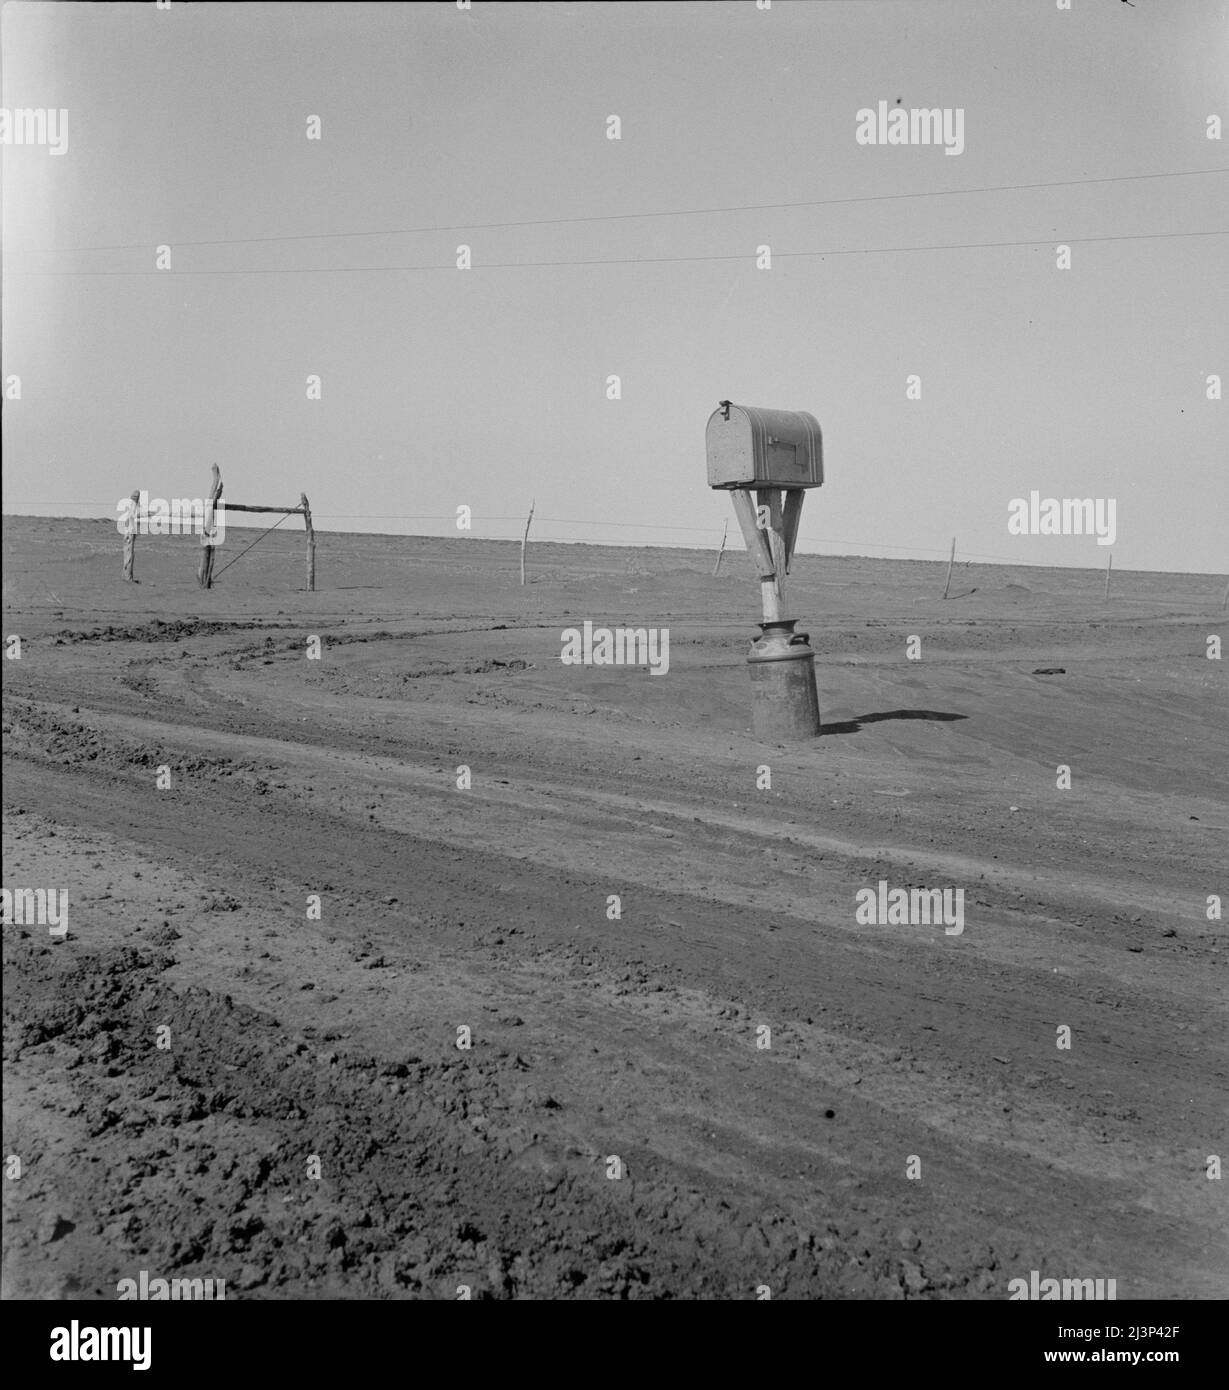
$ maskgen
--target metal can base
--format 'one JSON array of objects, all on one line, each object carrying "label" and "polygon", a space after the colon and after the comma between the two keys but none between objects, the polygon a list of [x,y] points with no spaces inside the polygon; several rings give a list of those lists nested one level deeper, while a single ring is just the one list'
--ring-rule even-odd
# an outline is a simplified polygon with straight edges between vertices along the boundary
[{"label": "metal can base", "polygon": [[819,734],[821,725],[814,666],[814,654],[806,634],[794,634],[795,619],[760,624],[761,636],[755,640],[747,659],[752,688],[753,729],[757,738],[766,742],[786,742],[813,738]]}]

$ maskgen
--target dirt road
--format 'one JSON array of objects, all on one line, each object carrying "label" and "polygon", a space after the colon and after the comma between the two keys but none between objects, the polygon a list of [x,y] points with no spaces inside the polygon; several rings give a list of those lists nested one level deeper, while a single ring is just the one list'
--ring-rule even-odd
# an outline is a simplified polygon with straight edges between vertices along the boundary
[{"label": "dirt road", "polygon": [[[1116,1278],[1118,1298],[1221,1297],[1229,1287],[1225,1183],[1207,1179],[1207,1158],[1226,1151],[1225,920],[1208,920],[1208,895],[1226,896],[1229,740],[1225,663],[1206,659],[1206,637],[1227,632],[1214,577],[1119,574],[1107,605],[1098,574],[985,568],[963,572],[944,604],[940,565],[801,557],[789,596],[815,646],[825,735],[804,748],[772,748],[751,738],[745,651],[754,630],[755,586],[739,554],[713,579],[708,555],[539,546],[522,590],[511,544],[356,536],[321,538],[319,593],[302,593],[298,545],[275,535],[206,594],[196,589],[186,542],[142,539],[135,586],[123,586],[113,526],[5,519],[5,634],[21,634],[22,656],[5,664],[5,885],[67,890],[69,935],[6,924],[5,1153],[22,1158],[21,1179],[5,1182],[6,1294],[114,1298],[116,1281],[139,1273],[225,1278],[228,1297],[526,1297],[733,1297],[1003,1298],[1013,1276]],[[584,621],[670,627],[670,672],[562,665],[560,631]],[[879,884],[964,889],[965,929],[856,922],[856,893]]]}]

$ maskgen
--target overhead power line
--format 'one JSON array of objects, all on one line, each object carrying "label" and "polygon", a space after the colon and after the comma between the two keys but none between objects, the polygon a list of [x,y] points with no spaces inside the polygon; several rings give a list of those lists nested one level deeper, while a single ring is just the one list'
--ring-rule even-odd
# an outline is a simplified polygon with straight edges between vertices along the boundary
[{"label": "overhead power line", "polygon": [[[472,222],[356,231],[308,233],[229,238],[187,240],[161,239],[173,247],[195,247],[404,235],[451,231],[475,231],[652,219],[681,216],[702,216],[953,196],[1131,182],[1229,173],[1229,168],[1217,168],[978,187],[876,195],[862,195],[810,200],[759,204],[500,221],[481,223]],[[148,249],[152,242],[91,246],[36,248],[40,253],[55,254],[80,252]]]},{"label": "overhead power line", "polygon": [[[991,242],[888,247],[844,248],[794,252],[773,251],[773,257],[780,259],[977,249],[988,249],[1060,244],[1084,244],[1229,235],[1229,229],[1199,231],[1071,237],[1056,233],[1045,238]],[[364,266],[190,270],[182,271],[161,269],[123,270],[7,271],[9,275],[36,276],[81,276],[96,277],[119,276],[161,276],[169,278],[224,275],[285,275],[443,271],[458,273],[455,264]],[[666,257],[641,257],[472,264],[471,271],[616,265],[720,262],[749,262],[755,258],[752,252],[732,254]]]}]

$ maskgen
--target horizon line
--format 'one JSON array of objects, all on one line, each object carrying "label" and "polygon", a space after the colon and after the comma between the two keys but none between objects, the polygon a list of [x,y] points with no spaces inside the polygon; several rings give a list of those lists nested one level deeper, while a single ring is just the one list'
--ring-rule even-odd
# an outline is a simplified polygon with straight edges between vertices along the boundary
[{"label": "horizon line", "polygon": [[[316,534],[410,540],[454,541],[465,544],[477,542],[521,546],[520,537],[477,536],[473,533],[441,534],[413,532],[357,531],[314,526]],[[567,545],[598,549],[627,549],[683,552],[690,554],[717,554],[718,545],[667,545],[651,542],[577,540],[544,537],[531,540],[532,545]],[[1102,575],[1105,566],[1061,564],[1031,561],[1015,561],[970,551],[962,559],[958,548],[954,564],[966,566],[975,563],[988,567],[1008,569],[1020,568]],[[936,558],[866,554],[859,552],[828,552],[797,550],[794,558],[835,559],[855,559],[895,563],[946,564],[945,552],[935,551]],[[0,511],[2,520],[56,520],[115,525],[115,517],[106,515],[86,517],[37,512],[23,513]],[[1122,566],[1114,574],[1166,575],[1184,577],[1229,578],[1229,570],[1198,570],[1142,569]],[[232,523],[228,520],[227,529],[260,530],[260,523]],[[744,547],[726,545],[725,550],[732,554],[749,554]],[[142,536],[146,540],[173,540],[190,538],[171,536]],[[884,549],[914,549],[910,547],[894,547],[884,544]],[[1114,552],[1111,547],[1107,552],[1107,564]],[[299,532],[289,531],[284,535],[295,536]]]}]

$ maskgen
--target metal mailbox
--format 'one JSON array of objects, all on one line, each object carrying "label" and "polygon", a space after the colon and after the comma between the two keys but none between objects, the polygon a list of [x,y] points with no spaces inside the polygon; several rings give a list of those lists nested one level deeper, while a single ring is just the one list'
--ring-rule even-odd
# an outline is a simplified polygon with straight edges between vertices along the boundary
[{"label": "metal mailbox", "polygon": [[705,433],[709,487],[717,489],[771,488],[811,488],[823,484],[822,437],[819,423],[810,413],[741,406],[724,400],[708,421]]}]

